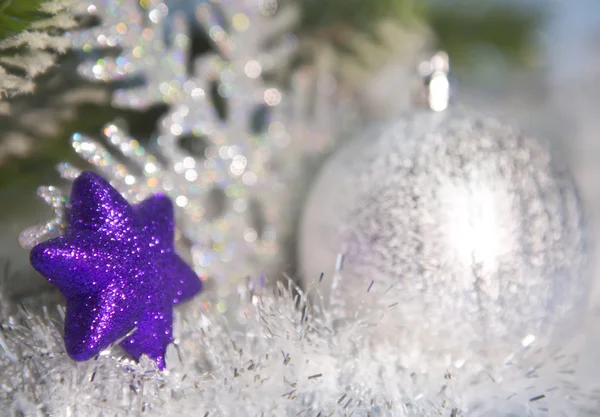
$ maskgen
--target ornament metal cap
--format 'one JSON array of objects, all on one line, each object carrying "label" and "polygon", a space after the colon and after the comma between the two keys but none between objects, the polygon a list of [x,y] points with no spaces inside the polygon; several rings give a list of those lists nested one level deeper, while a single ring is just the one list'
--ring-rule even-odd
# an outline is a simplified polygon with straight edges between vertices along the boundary
[{"label": "ornament metal cap", "polygon": [[439,51],[428,60],[421,62],[418,68],[420,74],[423,79],[424,87],[420,100],[421,104],[436,112],[444,111],[448,108],[450,100],[450,84],[448,75],[450,67],[449,58],[448,54],[443,51]]}]

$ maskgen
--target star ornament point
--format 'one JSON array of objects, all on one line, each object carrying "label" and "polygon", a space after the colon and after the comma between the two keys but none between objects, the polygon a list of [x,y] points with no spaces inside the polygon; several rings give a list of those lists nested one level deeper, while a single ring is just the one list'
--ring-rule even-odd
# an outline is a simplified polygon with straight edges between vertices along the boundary
[{"label": "star ornament point", "polygon": [[155,361],[160,369],[165,369],[166,348],[173,340],[173,306],[189,299],[201,291],[202,284],[198,276],[174,251],[174,220],[173,205],[168,197],[157,194],[132,207],[102,176],[85,171],[73,183],[68,214],[68,223],[65,235],[40,243],[31,250],[30,259],[32,266],[61,291],[66,299],[65,333],[64,338],[67,352],[73,360],[82,361],[91,359],[115,342],[120,341],[123,348],[137,360],[144,354]]}]

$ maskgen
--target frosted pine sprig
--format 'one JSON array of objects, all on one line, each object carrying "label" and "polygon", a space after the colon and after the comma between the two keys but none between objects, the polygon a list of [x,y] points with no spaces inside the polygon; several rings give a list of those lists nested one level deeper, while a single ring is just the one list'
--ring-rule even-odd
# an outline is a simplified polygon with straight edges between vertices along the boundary
[{"label": "frosted pine sprig", "polygon": [[22,1],[14,0],[6,0],[0,4],[0,107],[5,98],[18,94],[32,92],[34,88],[34,78],[47,70],[55,64],[57,54],[64,53],[70,46],[70,40],[61,35],[60,32],[74,27],[76,23],[70,8],[75,4],[73,0]]}]

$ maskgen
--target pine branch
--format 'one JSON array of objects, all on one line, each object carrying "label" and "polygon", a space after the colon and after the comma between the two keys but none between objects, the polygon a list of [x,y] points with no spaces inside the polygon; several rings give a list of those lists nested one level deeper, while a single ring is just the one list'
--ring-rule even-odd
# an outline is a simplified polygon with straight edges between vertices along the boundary
[{"label": "pine branch", "polygon": [[0,42],[10,37],[15,36],[27,29],[33,24],[42,21],[51,17],[52,15],[44,10],[42,6],[48,0],[0,0]]},{"label": "pine branch", "polygon": [[[56,53],[63,53],[69,46],[69,40],[59,35],[62,30],[74,27],[76,23],[73,16],[68,11],[74,0],[0,0],[0,98],[33,91],[34,86],[33,79],[38,75],[48,70],[55,63]],[[3,109],[2,102],[0,102],[0,113]]]}]

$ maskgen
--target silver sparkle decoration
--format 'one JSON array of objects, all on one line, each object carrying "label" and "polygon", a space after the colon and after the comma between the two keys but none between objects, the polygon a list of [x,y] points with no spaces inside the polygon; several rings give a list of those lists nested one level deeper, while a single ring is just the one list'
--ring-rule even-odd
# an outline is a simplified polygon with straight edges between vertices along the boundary
[{"label": "silver sparkle decoration", "polygon": [[[261,75],[283,65],[296,48],[295,37],[288,35],[266,51],[267,42],[289,25],[296,13],[286,8],[277,14],[279,3],[262,0],[231,0],[199,2],[195,10],[196,19],[214,43],[218,53],[205,54],[197,59],[191,76],[186,70],[189,53],[188,24],[181,14],[170,15],[169,4],[154,0],[142,1],[122,0],[111,2],[92,0],[81,6],[83,12],[101,18],[100,26],[70,35],[75,45],[85,53],[98,53],[98,48],[119,46],[123,51],[115,58],[105,57],[81,65],[80,73],[91,79],[107,83],[142,76],[146,82],[141,86],[124,88],[115,92],[112,103],[119,107],[145,108],[156,101],[171,104],[170,109],[160,121],[150,150],[128,135],[124,128],[115,123],[108,124],[103,132],[108,148],[93,138],[75,134],[72,142],[77,153],[98,169],[133,203],[157,191],[170,195],[181,213],[179,243],[185,247],[198,274],[210,281],[211,294],[221,301],[246,279],[277,271],[282,260],[281,241],[292,233],[292,190],[305,158],[331,146],[339,129],[336,123],[340,102],[336,101],[333,81],[316,96],[321,110],[314,118],[306,115],[310,93],[308,87],[317,77],[305,68],[294,75],[291,92],[265,83]],[[21,235],[21,244],[28,248],[49,235],[48,225],[61,223],[60,215],[48,224],[28,229]],[[219,96],[226,102],[226,115],[220,114],[211,97],[212,86],[217,86]],[[79,170],[61,165],[59,169],[64,178],[71,181]]]},{"label": "silver sparkle decoration", "polygon": [[[116,91],[112,101],[116,107],[145,108],[155,103],[179,104],[184,94],[195,88],[193,80],[207,75],[197,70],[190,79],[187,69],[189,57],[189,19],[180,9],[178,1],[144,0],[86,0],[78,7],[83,14],[100,18],[101,24],[88,30],[70,33],[75,48],[98,59],[87,59],[79,68],[82,76],[93,81],[110,82],[143,78],[144,84],[138,87],[127,86]],[[248,78],[260,80],[261,75],[282,64],[295,48],[295,38],[291,35],[280,35],[296,18],[296,8],[288,7],[275,15],[280,7],[276,1],[258,0],[195,0],[195,12],[197,25],[202,26],[221,56],[226,58],[228,65],[220,64],[222,70],[233,70],[238,75],[246,74]],[[102,49],[120,47],[122,51],[117,57],[97,56]],[[217,65],[222,61],[219,56],[212,54],[198,59]],[[275,39],[276,34],[281,41],[266,50],[267,41]],[[195,67],[204,67],[208,64],[199,62]],[[219,92],[225,96],[227,91],[225,87]]]},{"label": "silver sparkle decoration", "polygon": [[[83,77],[94,81],[111,82],[122,80],[131,80],[137,77],[143,77],[145,81],[143,86],[118,90],[113,97],[114,104],[120,107],[143,108],[157,102],[174,103],[182,92],[182,87],[187,78],[186,69],[189,45],[189,40],[185,18],[181,14],[173,16],[174,22],[168,26],[169,8],[162,2],[151,0],[146,1],[126,0],[109,1],[101,0],[83,1],[79,6],[83,14],[101,19],[101,25],[86,30],[69,33],[74,49],[80,49],[84,55],[93,55],[96,59],[85,60],[79,67],[79,72]],[[99,55],[99,50],[120,47],[123,51],[116,57]]]},{"label": "silver sparkle decoration", "polygon": [[[361,311],[392,310],[393,331],[379,336],[395,340],[406,366],[431,366],[434,362],[461,363],[481,356],[495,361],[506,356],[514,344],[521,343],[551,349],[558,342],[569,340],[583,311],[592,275],[590,260],[592,231],[571,177],[560,161],[539,142],[483,115],[465,110],[450,110],[440,113],[420,111],[368,133],[335,154],[318,177],[306,206],[300,232],[299,256],[305,282],[315,281],[323,272],[332,304],[349,317],[361,316]],[[339,253],[345,255],[342,271],[334,270]]]}]

